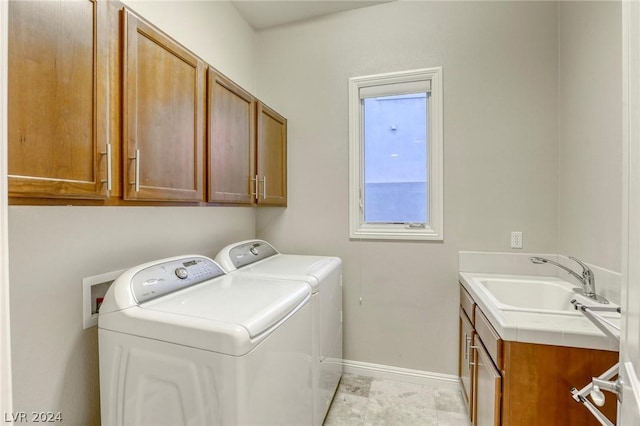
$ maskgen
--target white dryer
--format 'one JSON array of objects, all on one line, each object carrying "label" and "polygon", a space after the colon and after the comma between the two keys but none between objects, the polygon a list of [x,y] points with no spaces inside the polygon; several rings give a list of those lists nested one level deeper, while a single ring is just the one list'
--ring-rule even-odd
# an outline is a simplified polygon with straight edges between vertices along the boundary
[{"label": "white dryer", "polygon": [[99,316],[100,389],[102,425],[289,425],[309,425],[312,421],[312,389],[311,294],[307,282],[225,274],[213,260],[202,256],[187,256],[164,259],[132,268],[117,279],[106,294]]},{"label": "white dryer", "polygon": [[227,271],[246,276],[267,277],[300,281],[306,281],[312,289],[313,331],[313,379],[314,407],[313,424],[317,426],[322,424],[341,378],[343,369],[342,362],[342,261],[337,257],[282,254],[267,242],[260,240],[248,240],[229,245],[220,251],[214,259]]}]

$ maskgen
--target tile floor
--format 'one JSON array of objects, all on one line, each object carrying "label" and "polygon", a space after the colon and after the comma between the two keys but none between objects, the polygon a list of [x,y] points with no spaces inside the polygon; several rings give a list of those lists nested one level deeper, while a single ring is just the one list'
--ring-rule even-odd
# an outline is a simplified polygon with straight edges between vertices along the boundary
[{"label": "tile floor", "polygon": [[358,425],[395,426],[469,426],[461,391],[388,380],[383,380],[351,374],[344,374],[324,423],[324,426],[354,426]]}]

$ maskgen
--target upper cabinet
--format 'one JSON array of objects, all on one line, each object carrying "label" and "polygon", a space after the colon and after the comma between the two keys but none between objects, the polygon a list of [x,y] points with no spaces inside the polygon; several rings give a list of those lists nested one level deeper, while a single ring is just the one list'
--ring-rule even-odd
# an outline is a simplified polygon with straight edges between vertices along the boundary
[{"label": "upper cabinet", "polygon": [[287,206],[287,120],[279,114],[258,100],[257,105],[257,178],[258,182],[257,193],[258,204],[282,206]]},{"label": "upper cabinet", "polygon": [[9,3],[8,114],[8,184],[10,197],[103,199],[108,197],[108,172],[107,109],[105,100],[107,95],[108,45],[101,37],[100,27],[105,25],[105,4],[92,1],[41,1],[35,2],[13,1]]},{"label": "upper cabinet", "polygon": [[124,13],[123,100],[123,141],[124,199],[131,200],[181,201],[201,201],[203,197],[203,157],[205,118],[205,67],[203,61],[174,41],[126,9]]},{"label": "upper cabinet", "polygon": [[237,203],[250,204],[254,202],[256,189],[255,166],[255,101],[253,96],[210,67],[208,77],[208,201],[222,203]]},{"label": "upper cabinet", "polygon": [[197,56],[158,29],[117,2],[81,0],[9,1],[8,177],[10,202],[16,204],[57,204],[61,203],[103,205],[230,204],[287,206],[286,160],[287,120],[254,98],[251,94],[211,67],[207,73],[207,65]]},{"label": "upper cabinet", "polygon": [[287,175],[286,170],[287,120],[231,81],[210,68],[208,82],[209,115],[208,120],[208,202],[286,206],[287,202]]}]

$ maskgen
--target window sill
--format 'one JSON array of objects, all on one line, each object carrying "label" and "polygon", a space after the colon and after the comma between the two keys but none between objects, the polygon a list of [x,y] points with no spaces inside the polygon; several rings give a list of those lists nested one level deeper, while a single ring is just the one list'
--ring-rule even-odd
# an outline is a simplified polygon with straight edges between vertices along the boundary
[{"label": "window sill", "polygon": [[429,227],[417,229],[413,228],[407,228],[402,225],[395,226],[391,225],[382,225],[378,226],[372,225],[362,226],[350,233],[350,239],[392,240],[411,240],[434,241],[444,241],[443,233],[435,230]]}]

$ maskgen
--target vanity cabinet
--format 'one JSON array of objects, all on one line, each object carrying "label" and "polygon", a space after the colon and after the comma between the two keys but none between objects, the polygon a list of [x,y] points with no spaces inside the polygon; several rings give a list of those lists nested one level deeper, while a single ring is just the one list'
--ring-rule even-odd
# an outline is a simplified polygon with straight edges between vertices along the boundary
[{"label": "vanity cabinet", "polygon": [[474,331],[473,326],[462,309],[460,309],[459,324],[460,324],[459,343],[459,370],[460,382],[465,402],[467,408],[471,408],[472,380],[472,368],[471,370],[472,357],[471,353],[473,344]]},{"label": "vanity cabinet", "polygon": [[459,368],[460,382],[472,425],[480,425],[485,426],[501,424],[501,374],[494,363],[502,361],[502,342],[466,290],[461,285],[460,290],[460,339]]},{"label": "vanity cabinet", "polygon": [[460,380],[464,401],[470,414],[469,418],[471,421],[472,407],[472,387],[473,383],[472,370],[472,349],[475,330],[473,325],[474,311],[474,302],[462,286],[460,288],[459,330],[459,361],[458,368]]},{"label": "vanity cabinet", "polygon": [[123,125],[123,141],[124,199],[129,200],[181,201],[197,202],[202,200],[204,183],[203,166],[203,155],[205,123],[205,66],[203,61],[166,35],[131,12],[124,9],[124,32]]},{"label": "vanity cabinet", "polygon": [[[502,340],[486,316],[461,284],[460,291],[460,346],[459,373],[463,393],[468,400],[469,415],[473,425],[502,425],[533,426],[542,425],[600,425],[583,405],[574,401],[570,392],[571,388],[584,386],[594,377],[601,374],[617,362],[618,352]],[[607,393],[606,403],[600,410],[615,424],[617,404],[615,398]],[[465,347],[471,335],[471,349]]]},{"label": "vanity cabinet", "polygon": [[63,1],[9,1],[8,60],[8,188],[10,197],[104,199],[108,197],[107,173],[108,157],[107,106],[108,66],[109,48],[106,40],[108,32],[107,3],[86,0],[73,2]]},{"label": "vanity cabinet", "polygon": [[[542,424],[550,424],[578,426],[589,425],[600,426],[599,422],[591,415],[586,407],[572,399],[570,389],[574,387],[580,388],[607,370],[618,361],[619,352],[518,342],[505,341],[504,350],[505,363],[503,373],[503,424],[510,425],[534,426]],[[617,401],[613,394],[606,393],[606,404],[598,409],[615,424],[616,420]]]},{"label": "vanity cabinet", "polygon": [[501,384],[502,378],[499,369],[503,366],[502,347],[502,341],[480,309],[475,304],[475,331],[472,349],[473,385],[473,412],[472,419],[474,425],[493,425],[497,426],[501,424],[501,395],[502,389]]}]

